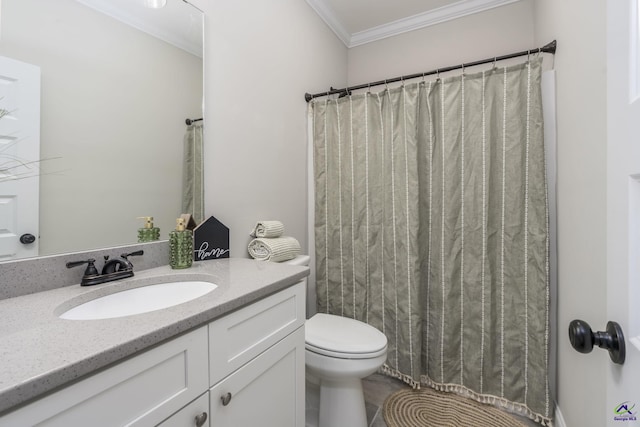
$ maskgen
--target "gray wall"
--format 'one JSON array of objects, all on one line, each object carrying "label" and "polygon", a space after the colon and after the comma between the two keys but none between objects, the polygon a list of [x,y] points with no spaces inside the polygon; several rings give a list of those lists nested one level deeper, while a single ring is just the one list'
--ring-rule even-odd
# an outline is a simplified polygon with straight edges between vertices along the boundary
[{"label": "gray wall", "polygon": [[355,47],[349,50],[348,75],[349,84],[354,85],[401,75],[412,74],[490,57],[522,50],[534,46],[533,20],[532,20],[534,0],[524,0],[511,4],[407,33],[402,34],[375,42]]},{"label": "gray wall", "polygon": [[305,93],[326,90],[329,86],[346,84],[347,71],[347,49],[308,5],[303,0],[248,0],[243,2],[225,1],[205,1],[195,2],[206,12],[205,65],[205,186],[206,214],[215,216],[230,228],[230,248],[232,257],[248,257],[249,232],[258,220],[278,219],[284,222],[286,234],[297,238],[307,253],[307,134]]},{"label": "gray wall", "polygon": [[558,303],[558,402],[567,426],[603,426],[606,418],[606,367],[609,363],[607,352],[595,351],[586,357],[571,349],[567,335],[567,328],[570,321],[577,318],[586,320],[593,327],[602,330],[606,324],[606,64],[606,2],[570,0],[560,2],[552,0],[537,0],[535,6],[536,41],[541,44],[556,37],[559,46],[555,61],[557,79],[558,189],[558,257],[559,264]]}]

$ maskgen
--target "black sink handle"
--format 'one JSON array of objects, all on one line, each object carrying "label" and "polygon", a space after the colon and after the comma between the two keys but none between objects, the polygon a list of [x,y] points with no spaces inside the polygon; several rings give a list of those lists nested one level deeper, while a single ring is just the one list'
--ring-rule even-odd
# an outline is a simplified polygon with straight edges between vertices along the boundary
[{"label": "black sink handle", "polygon": [[122,254],[121,257],[125,259],[126,259],[130,256],[140,256],[144,254],[144,252],[143,250],[140,250],[126,254]]},{"label": "black sink handle", "polygon": [[87,264],[87,268],[85,270],[84,275],[87,276],[91,276],[98,275],[98,272],[94,264],[95,263],[95,259],[91,258],[91,259],[79,261],[75,261],[67,262],[66,265],[67,268],[72,268],[85,264]]}]

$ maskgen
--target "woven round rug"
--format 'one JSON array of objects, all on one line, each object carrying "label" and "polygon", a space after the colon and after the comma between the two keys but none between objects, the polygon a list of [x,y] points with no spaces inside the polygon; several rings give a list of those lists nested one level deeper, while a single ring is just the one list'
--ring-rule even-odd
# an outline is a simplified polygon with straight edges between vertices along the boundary
[{"label": "woven round rug", "polygon": [[527,426],[512,416],[492,406],[483,404],[467,398],[451,393],[443,393],[426,387],[418,390],[408,389],[400,390],[392,394],[384,401],[383,414],[388,427],[523,427]]}]

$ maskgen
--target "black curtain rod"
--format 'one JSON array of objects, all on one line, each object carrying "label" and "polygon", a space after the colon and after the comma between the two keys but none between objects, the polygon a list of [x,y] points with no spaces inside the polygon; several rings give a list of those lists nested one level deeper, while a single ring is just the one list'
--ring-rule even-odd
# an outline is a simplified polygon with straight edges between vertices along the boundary
[{"label": "black curtain rod", "polygon": [[196,122],[201,121],[204,119],[202,118],[193,119],[187,118],[185,121],[186,125],[190,125]]},{"label": "black curtain rod", "polygon": [[542,47],[496,57],[486,59],[437,69],[422,73],[412,74],[374,82],[338,89],[331,87],[329,91],[313,94],[305,93],[305,100],[308,102],[317,97],[328,96],[334,94],[340,94],[340,97],[350,95],[351,91],[361,89],[407,80],[413,79],[446,72],[458,69],[496,62],[504,60],[537,53],[548,53],[555,54],[557,46],[556,40],[555,40]]}]

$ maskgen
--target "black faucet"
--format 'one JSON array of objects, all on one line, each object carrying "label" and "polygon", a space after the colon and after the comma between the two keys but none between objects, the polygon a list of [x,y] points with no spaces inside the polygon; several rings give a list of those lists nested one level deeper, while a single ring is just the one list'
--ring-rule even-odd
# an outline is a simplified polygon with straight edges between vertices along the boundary
[{"label": "black faucet", "polygon": [[85,264],[88,264],[81,281],[81,286],[91,286],[134,276],[133,269],[133,265],[128,259],[129,256],[139,256],[144,254],[143,250],[139,250],[128,254],[123,254],[117,258],[109,259],[109,256],[104,256],[104,265],[100,274],[95,266],[95,259],[91,259],[66,263],[66,267],[71,268]]}]

